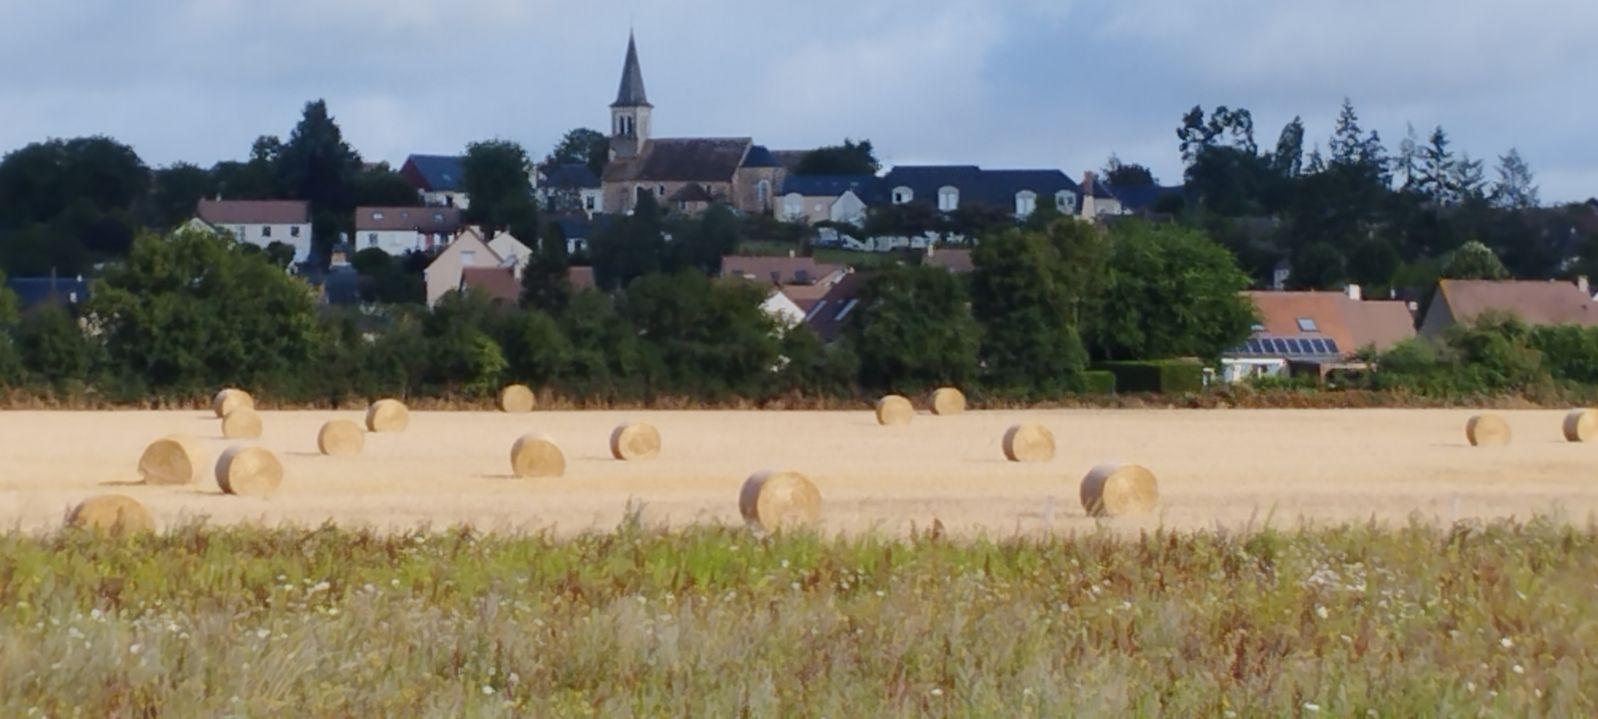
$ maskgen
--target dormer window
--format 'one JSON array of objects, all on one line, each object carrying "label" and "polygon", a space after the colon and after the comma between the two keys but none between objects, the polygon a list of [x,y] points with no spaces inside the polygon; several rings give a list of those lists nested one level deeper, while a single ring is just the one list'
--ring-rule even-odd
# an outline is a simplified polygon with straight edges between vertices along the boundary
[{"label": "dormer window", "polygon": [[1301,332],[1319,332],[1318,326],[1316,322],[1313,318],[1297,318],[1297,324]]},{"label": "dormer window", "polygon": [[943,212],[953,212],[958,208],[959,200],[959,190],[951,186],[945,186],[938,191],[938,209]]},{"label": "dormer window", "polygon": [[1076,210],[1076,197],[1074,193],[1069,191],[1062,191],[1056,194],[1056,206],[1059,211],[1066,214],[1074,214]]},{"label": "dormer window", "polygon": [[373,211],[372,214],[372,220],[384,220],[384,213],[379,211]]},{"label": "dormer window", "polygon": [[902,186],[894,189],[892,193],[892,198],[893,204],[898,205],[906,204],[914,200],[914,194],[911,188]]},{"label": "dormer window", "polygon": [[1029,216],[1035,212],[1037,197],[1035,193],[1029,190],[1024,190],[1016,194],[1015,201],[1015,213],[1017,217],[1024,218]]}]

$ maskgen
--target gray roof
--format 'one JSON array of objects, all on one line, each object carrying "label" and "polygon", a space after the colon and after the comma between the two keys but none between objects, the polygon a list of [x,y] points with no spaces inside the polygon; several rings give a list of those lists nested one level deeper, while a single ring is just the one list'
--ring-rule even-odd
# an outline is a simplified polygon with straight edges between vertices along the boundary
[{"label": "gray roof", "polygon": [[21,308],[26,309],[45,304],[64,306],[78,303],[88,299],[90,292],[90,282],[80,276],[66,278],[44,277],[19,277],[6,279],[5,286],[17,295]]},{"label": "gray roof", "polygon": [[543,175],[542,186],[554,189],[598,189],[601,185],[600,180],[587,165],[579,163],[545,165],[542,171]]},{"label": "gray roof", "polygon": [[401,169],[400,174],[419,190],[433,192],[456,192],[464,190],[464,157],[460,156],[426,155],[414,154],[409,156]]},{"label": "gray roof", "polygon": [[781,163],[768,148],[760,145],[754,145],[750,149],[748,154],[744,160],[743,166],[751,168],[773,168],[782,167]]},{"label": "gray roof", "polygon": [[609,163],[605,171],[605,181],[710,182],[731,182],[736,172],[742,165],[752,143],[749,138],[695,138],[691,139],[659,139],[649,141],[644,147],[644,154],[637,158]]},{"label": "gray roof", "polygon": [[960,190],[960,205],[985,204],[1003,208],[1013,207],[1016,195],[1023,191],[1030,191],[1041,197],[1050,197],[1064,191],[1080,194],[1081,189],[1060,170],[984,170],[975,166],[897,166],[881,180],[881,187],[891,193],[892,188],[909,187],[914,194],[914,202],[936,204],[938,191],[945,186]]},{"label": "gray roof", "polygon": [[634,38],[630,32],[627,54],[617,98],[612,107],[652,107],[648,101]]},{"label": "gray roof", "polygon": [[880,194],[881,180],[873,175],[789,175],[783,185],[782,194],[796,193],[807,197],[837,197],[848,191],[854,192],[862,201],[870,203]]}]

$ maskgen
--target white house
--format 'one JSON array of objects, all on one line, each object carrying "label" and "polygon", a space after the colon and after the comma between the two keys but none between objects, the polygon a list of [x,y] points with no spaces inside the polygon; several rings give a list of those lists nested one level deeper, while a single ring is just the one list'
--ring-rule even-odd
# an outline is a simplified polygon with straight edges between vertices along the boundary
[{"label": "white house", "polygon": [[868,204],[876,200],[881,181],[872,175],[791,175],[786,178],[778,210],[780,219],[790,222],[817,223],[828,222],[864,225]]},{"label": "white house", "polygon": [[450,244],[462,230],[461,209],[449,207],[360,207],[356,209],[354,246],[357,251],[376,248],[395,256],[415,251],[430,251]]},{"label": "white house", "polygon": [[464,185],[464,157],[458,156],[426,155],[412,154],[403,165],[399,174],[416,189],[423,205],[469,209],[470,199]]},{"label": "white house", "polygon": [[189,224],[233,235],[238,241],[266,248],[276,241],[294,248],[294,263],[302,263],[308,261],[311,249],[312,227],[308,202],[293,200],[202,200],[198,203],[195,219]]}]

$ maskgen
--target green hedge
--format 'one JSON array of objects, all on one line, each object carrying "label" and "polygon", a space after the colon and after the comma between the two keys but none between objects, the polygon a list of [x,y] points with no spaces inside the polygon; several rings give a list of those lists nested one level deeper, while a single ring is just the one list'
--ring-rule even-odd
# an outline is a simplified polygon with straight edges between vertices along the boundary
[{"label": "green hedge", "polygon": [[1090,395],[1115,395],[1117,390],[1117,382],[1115,374],[1109,371],[1095,370],[1083,372],[1084,386],[1084,393]]},{"label": "green hedge", "polygon": [[1096,365],[1094,369],[1113,374],[1115,387],[1119,392],[1132,393],[1182,394],[1202,392],[1204,365],[1195,362],[1179,360],[1164,360],[1160,361],[1143,361],[1109,362]]}]

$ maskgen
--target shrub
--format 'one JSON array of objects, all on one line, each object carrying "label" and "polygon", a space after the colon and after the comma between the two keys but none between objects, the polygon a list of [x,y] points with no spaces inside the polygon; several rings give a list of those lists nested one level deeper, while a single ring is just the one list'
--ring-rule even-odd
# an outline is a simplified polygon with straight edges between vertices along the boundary
[{"label": "shrub", "polygon": [[1083,372],[1084,393],[1090,395],[1113,395],[1117,393],[1117,378],[1113,372],[1104,370],[1092,370]]},{"label": "shrub", "polygon": [[1104,362],[1094,369],[1113,374],[1115,389],[1121,392],[1133,392],[1167,394],[1195,393],[1203,390],[1204,365],[1195,362],[1180,360],[1155,361]]}]

